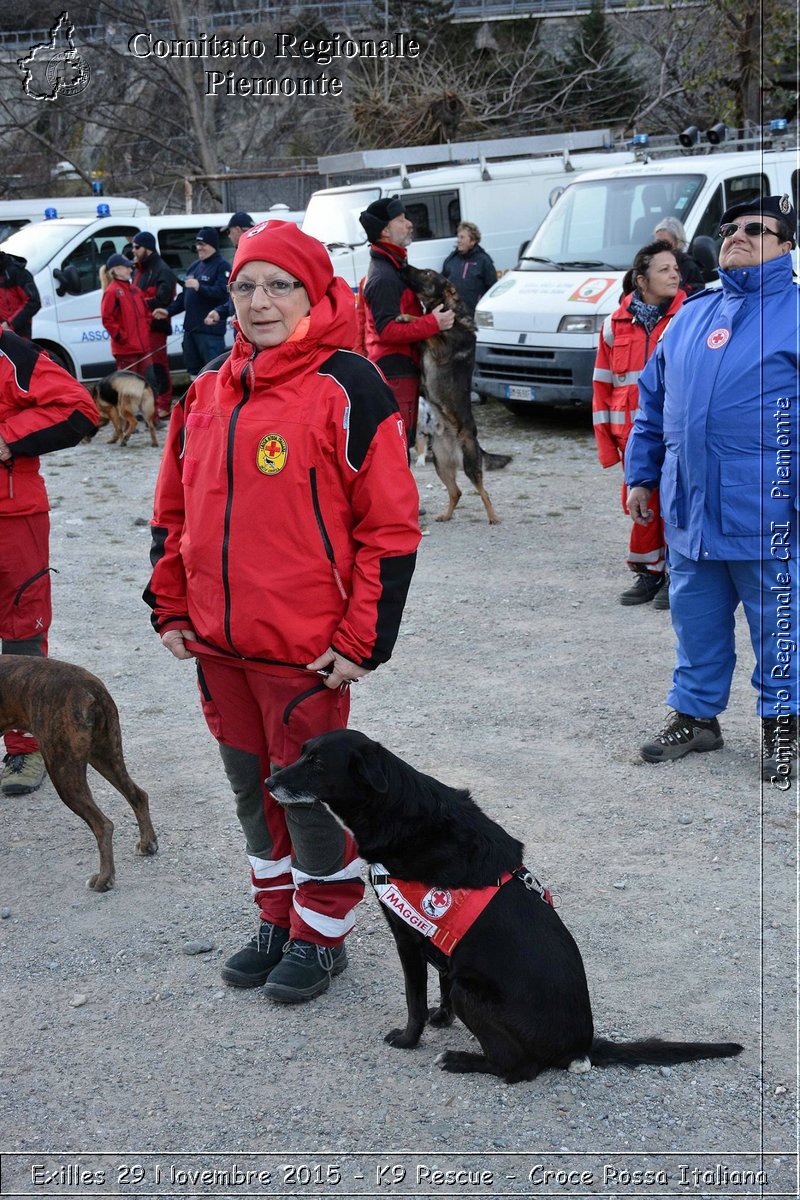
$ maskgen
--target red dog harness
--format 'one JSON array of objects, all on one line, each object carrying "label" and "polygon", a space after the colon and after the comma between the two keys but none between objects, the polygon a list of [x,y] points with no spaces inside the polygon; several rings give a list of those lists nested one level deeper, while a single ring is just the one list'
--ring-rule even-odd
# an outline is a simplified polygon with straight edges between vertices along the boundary
[{"label": "red dog harness", "polygon": [[370,865],[370,881],[381,903],[411,927],[431,940],[445,954],[450,956],[460,940],[494,897],[499,889],[514,878],[520,879],[529,890],[536,891],[544,901],[553,906],[552,894],[540,884],[523,865],[512,873],[504,873],[495,885],[470,889],[449,889],[391,877],[380,863]]}]

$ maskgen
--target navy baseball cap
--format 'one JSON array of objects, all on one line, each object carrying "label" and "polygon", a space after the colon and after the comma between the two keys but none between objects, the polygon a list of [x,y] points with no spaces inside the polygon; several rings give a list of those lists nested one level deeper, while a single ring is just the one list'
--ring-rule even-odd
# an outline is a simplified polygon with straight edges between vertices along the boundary
[{"label": "navy baseball cap", "polygon": [[227,234],[232,226],[243,229],[251,228],[254,224],[252,217],[247,213],[243,211],[238,211],[232,215],[226,226],[220,231],[224,234]]}]

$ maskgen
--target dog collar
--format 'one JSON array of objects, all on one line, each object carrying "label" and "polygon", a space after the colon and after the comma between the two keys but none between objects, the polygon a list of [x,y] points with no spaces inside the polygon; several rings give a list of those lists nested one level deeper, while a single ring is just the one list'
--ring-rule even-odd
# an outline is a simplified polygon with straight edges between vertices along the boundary
[{"label": "dog collar", "polygon": [[516,878],[552,906],[552,896],[523,865],[512,873],[504,873],[495,885],[481,888],[449,889],[391,877],[382,864],[372,864],[369,869],[370,881],[380,902],[412,928],[426,937],[447,956],[451,955],[458,943],[503,885]]}]

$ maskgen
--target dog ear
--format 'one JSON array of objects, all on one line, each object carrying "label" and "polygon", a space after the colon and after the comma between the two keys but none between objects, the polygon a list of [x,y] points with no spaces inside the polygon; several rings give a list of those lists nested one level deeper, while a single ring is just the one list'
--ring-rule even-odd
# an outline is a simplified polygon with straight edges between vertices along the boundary
[{"label": "dog ear", "polygon": [[382,764],[378,747],[367,747],[366,749],[354,752],[354,760],[355,774],[374,791],[383,794],[388,791],[388,781]]}]

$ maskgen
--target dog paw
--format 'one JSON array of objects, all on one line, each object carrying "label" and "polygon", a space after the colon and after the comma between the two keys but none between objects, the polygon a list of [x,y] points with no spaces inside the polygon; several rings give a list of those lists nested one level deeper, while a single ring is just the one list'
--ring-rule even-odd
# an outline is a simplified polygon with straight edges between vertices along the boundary
[{"label": "dog paw", "polygon": [[156,854],[158,849],[158,844],[157,839],[154,837],[144,844],[140,839],[136,844],[136,854],[143,856],[151,856]]},{"label": "dog paw", "polygon": [[396,1048],[413,1048],[419,1043],[420,1034],[411,1032],[405,1029],[397,1029],[390,1030],[383,1039],[386,1043]]},{"label": "dog paw", "polygon": [[583,1057],[572,1060],[568,1067],[568,1072],[579,1074],[587,1073],[591,1070],[592,1066],[590,1059],[587,1057]]},{"label": "dog paw", "polygon": [[113,888],[114,881],[113,877],[103,878],[99,873],[90,876],[86,883],[87,889],[101,893],[109,890]]},{"label": "dog paw", "polygon": [[428,1023],[433,1026],[438,1027],[450,1026],[453,1022],[454,1018],[453,1010],[440,1006],[430,1010],[428,1016]]}]

